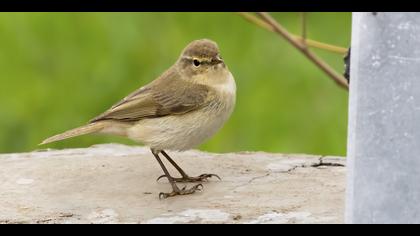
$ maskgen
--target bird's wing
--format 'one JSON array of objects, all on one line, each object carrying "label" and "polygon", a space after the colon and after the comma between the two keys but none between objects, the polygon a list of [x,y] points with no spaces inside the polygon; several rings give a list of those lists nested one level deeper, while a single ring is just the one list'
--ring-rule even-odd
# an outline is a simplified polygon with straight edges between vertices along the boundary
[{"label": "bird's wing", "polygon": [[146,118],[151,118],[177,114],[181,114],[195,110],[205,105],[208,89],[206,86],[192,83],[184,81],[176,71],[170,70],[161,77],[150,84],[135,91],[113,106],[107,111],[90,121],[91,123],[103,120],[114,120],[131,122],[132,121],[137,121]]}]

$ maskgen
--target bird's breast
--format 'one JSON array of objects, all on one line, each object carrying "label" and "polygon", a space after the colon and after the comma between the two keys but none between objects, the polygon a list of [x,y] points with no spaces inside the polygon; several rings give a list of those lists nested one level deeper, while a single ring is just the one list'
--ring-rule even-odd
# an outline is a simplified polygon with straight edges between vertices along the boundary
[{"label": "bird's breast", "polygon": [[236,99],[236,86],[232,76],[229,82],[215,90],[213,95],[205,106],[197,110],[180,115],[173,115],[157,118],[141,120],[129,130],[128,134],[130,138],[136,141],[141,142],[157,150],[185,150],[190,149],[199,145],[212,136],[219,130],[228,119],[233,111]]}]

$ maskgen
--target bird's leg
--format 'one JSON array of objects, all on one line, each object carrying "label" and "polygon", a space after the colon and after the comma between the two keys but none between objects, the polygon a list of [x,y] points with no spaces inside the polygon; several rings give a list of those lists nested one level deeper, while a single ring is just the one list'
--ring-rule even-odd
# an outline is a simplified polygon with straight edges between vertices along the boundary
[{"label": "bird's leg", "polygon": [[170,178],[172,178],[173,181],[178,182],[200,182],[207,181],[207,179],[213,177],[217,177],[220,181],[221,179],[218,175],[214,174],[202,174],[198,176],[194,177],[191,177],[186,174],[175,162],[165,151],[161,150],[160,152],[164,155],[167,160],[174,166],[181,175],[183,177],[179,178],[175,178],[170,176],[165,173],[165,175],[160,176],[157,180],[157,181],[162,178],[164,177]]},{"label": "bird's leg", "polygon": [[170,193],[165,193],[161,192],[159,195],[159,199],[171,197],[178,195],[185,195],[192,194],[196,191],[199,190],[199,192],[203,188],[202,184],[198,184],[189,189],[186,189],[186,187],[179,189],[174,180],[170,175],[168,171],[161,160],[159,156],[159,151],[154,151],[156,150],[151,149],[152,152],[162,169],[168,179],[170,184],[171,184],[173,191]]}]

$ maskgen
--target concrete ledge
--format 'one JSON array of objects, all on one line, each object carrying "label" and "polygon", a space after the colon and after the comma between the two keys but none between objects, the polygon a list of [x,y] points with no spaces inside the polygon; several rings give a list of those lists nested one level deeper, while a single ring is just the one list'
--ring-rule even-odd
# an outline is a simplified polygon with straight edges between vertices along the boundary
[{"label": "concrete ledge", "polygon": [[220,175],[222,181],[214,180],[204,183],[204,191],[191,195],[159,200],[158,193],[171,191],[170,185],[164,180],[158,183],[154,180],[163,172],[147,148],[112,144],[105,144],[82,149],[51,150],[26,153],[0,155],[0,223],[339,223],[343,222],[345,179],[344,157],[325,157],[305,155],[289,155],[254,152],[215,154],[196,151],[169,154],[192,176],[204,173],[215,173]]}]

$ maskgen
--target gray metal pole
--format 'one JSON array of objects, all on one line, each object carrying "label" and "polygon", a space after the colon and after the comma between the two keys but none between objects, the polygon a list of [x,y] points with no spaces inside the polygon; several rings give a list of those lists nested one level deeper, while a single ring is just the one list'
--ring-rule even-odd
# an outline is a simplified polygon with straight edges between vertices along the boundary
[{"label": "gray metal pole", "polygon": [[349,111],[348,148],[348,165],[346,211],[346,223],[420,223],[420,13],[379,13],[375,14],[369,13],[353,13]]}]

